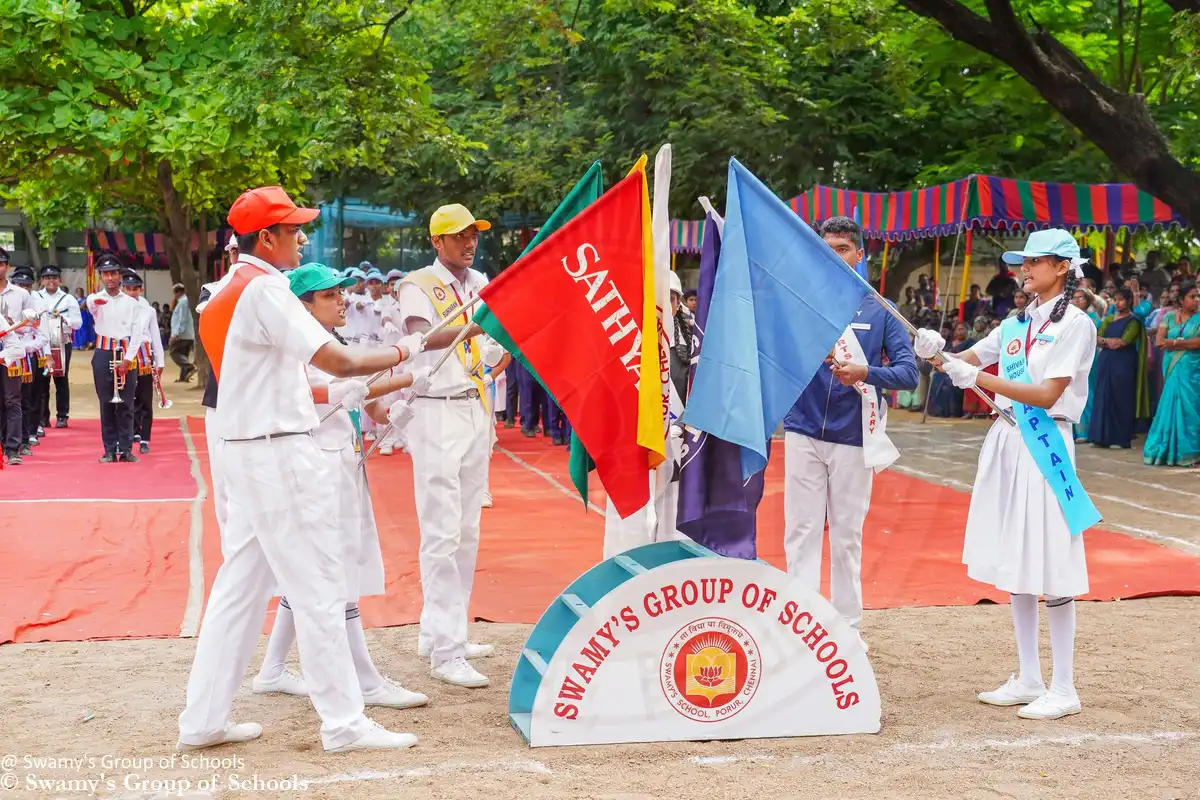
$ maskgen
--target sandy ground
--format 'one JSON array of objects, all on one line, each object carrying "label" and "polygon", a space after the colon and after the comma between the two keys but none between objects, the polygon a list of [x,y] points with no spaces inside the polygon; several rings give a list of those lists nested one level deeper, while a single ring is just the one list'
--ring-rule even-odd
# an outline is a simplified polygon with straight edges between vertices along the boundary
[{"label": "sandy ground", "polygon": [[[1008,608],[995,606],[867,611],[864,625],[884,704],[882,733],[871,736],[529,750],[506,722],[507,685],[529,626],[477,624],[472,639],[497,644],[497,656],[478,663],[494,684],[483,690],[454,689],[432,680],[415,652],[415,627],[368,631],[373,652],[382,670],[432,697],[429,708],[409,711],[373,710],[373,717],[389,727],[418,734],[418,747],[401,753],[327,755],[320,749],[317,717],[306,699],[251,695],[248,680],[235,706],[235,719],[261,722],[265,735],[257,742],[214,749],[183,764],[173,749],[194,642],[186,640],[17,645],[0,648],[0,787],[19,797],[150,797],[486,798],[736,798],[1094,798],[1098,800],[1200,798],[1200,600],[1160,599],[1079,606],[1076,682],[1085,710],[1078,716],[1044,724],[1019,720],[1014,709],[995,709],[974,702],[975,692],[996,687],[1016,667]],[[1138,451],[1108,451],[1080,449],[1081,472],[1111,528],[1200,555],[1200,472],[1144,468]],[[889,429],[904,454],[899,470],[964,490],[969,487],[986,424],[959,421],[919,423],[919,415],[896,412]],[[75,416],[95,415],[95,401],[85,357],[74,361]],[[200,414],[199,391],[172,382],[177,373],[168,367],[166,388],[176,407],[160,415]],[[1050,652],[1043,625],[1043,666],[1050,679]],[[220,792],[199,785],[215,776]],[[78,763],[32,762],[58,757]]]}]

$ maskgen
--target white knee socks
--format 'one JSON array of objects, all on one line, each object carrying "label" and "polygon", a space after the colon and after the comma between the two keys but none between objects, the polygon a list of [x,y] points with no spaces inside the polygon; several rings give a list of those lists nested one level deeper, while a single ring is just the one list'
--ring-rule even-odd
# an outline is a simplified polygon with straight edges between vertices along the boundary
[{"label": "white knee socks", "polygon": [[365,635],[357,605],[347,608],[346,617],[347,633],[351,652],[361,689],[364,693],[373,691],[378,688],[384,683],[384,679],[374,665],[368,650]]},{"label": "white knee socks", "polygon": [[295,640],[295,624],[293,614],[285,598],[281,597],[276,613],[276,618],[269,637],[263,663],[258,674],[265,681],[277,680],[284,671],[287,656]]},{"label": "white knee socks", "polygon": [[1073,598],[1052,597],[1047,596],[1046,604],[1052,650],[1053,668],[1051,691],[1061,694],[1074,695],[1073,673],[1074,641],[1076,629],[1076,606]]},{"label": "white knee socks", "polygon": [[1038,621],[1038,596],[1026,594],[1014,594],[1010,596],[1014,630],[1018,653],[1020,673],[1019,681],[1026,686],[1039,686],[1043,685],[1039,654]]}]

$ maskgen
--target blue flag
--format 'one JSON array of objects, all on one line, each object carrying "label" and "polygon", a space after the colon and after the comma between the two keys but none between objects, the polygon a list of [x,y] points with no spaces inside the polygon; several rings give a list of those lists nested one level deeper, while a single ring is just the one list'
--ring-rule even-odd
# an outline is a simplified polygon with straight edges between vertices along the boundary
[{"label": "blue flag", "polygon": [[[862,277],[864,281],[869,281],[869,274],[865,246],[863,249],[863,255],[858,261],[855,266],[855,271]],[[855,205],[853,215],[854,222],[861,227],[861,213],[859,205]]]},{"label": "blue flag", "polygon": [[[756,511],[763,494],[764,474],[760,471],[747,482],[741,477],[740,446],[687,426],[680,466],[677,529],[704,547],[725,556],[752,560],[757,558],[756,537]],[[720,250],[720,232],[712,214],[706,218],[701,255],[694,330],[695,350],[701,350],[715,281]]]},{"label": "blue flag", "polygon": [[725,228],[705,336],[685,416],[686,424],[741,446],[741,472],[744,480],[765,468],[770,437],[823,363],[855,314],[870,287],[834,253],[817,234],[735,159],[730,160]]}]

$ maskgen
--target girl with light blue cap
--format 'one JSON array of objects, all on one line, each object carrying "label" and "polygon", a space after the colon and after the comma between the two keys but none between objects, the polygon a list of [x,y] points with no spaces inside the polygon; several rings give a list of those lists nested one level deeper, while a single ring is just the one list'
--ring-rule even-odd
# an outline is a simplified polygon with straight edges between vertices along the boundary
[{"label": "girl with light blue cap", "polygon": [[[1073,678],[1076,617],[1074,598],[1089,591],[1082,531],[1099,521],[1099,515],[1076,476],[1072,425],[1078,422],[1088,401],[1088,377],[1096,351],[1097,329],[1088,316],[1071,302],[1083,264],[1077,244],[1068,231],[1055,229],[1031,233],[1023,250],[1004,253],[1005,262],[1021,266],[1022,287],[1032,301],[968,350],[956,356],[946,356],[940,367],[959,389],[977,387],[995,392],[997,406],[1012,413],[1016,424],[997,419],[983,443],[968,516],[963,559],[970,577],[1010,593],[1019,668],[999,689],[979,693],[978,701],[995,706],[1021,706],[1018,717],[1037,720],[1056,719],[1081,712]],[[1048,690],[1043,682],[1038,649],[1038,595],[1045,596],[1053,659],[1053,676]],[[920,330],[913,347],[919,357],[938,358],[946,343],[935,331]],[[980,368],[999,364],[998,376],[985,373]]]}]

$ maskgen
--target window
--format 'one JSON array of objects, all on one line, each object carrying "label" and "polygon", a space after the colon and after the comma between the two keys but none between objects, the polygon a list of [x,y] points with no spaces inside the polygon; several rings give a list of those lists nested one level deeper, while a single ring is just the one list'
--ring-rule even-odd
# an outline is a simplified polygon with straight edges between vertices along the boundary
[{"label": "window", "polygon": [[0,246],[10,253],[16,249],[15,242],[15,233],[11,230],[0,230]]}]

